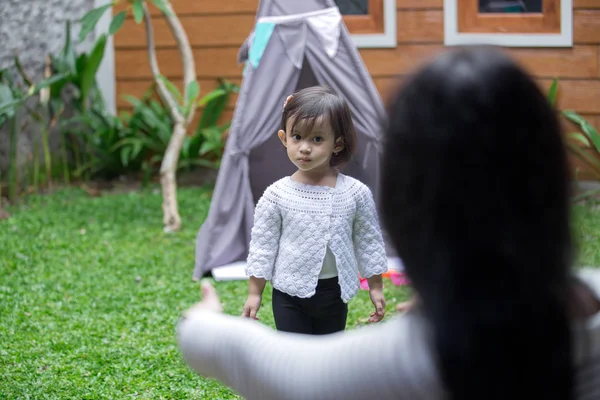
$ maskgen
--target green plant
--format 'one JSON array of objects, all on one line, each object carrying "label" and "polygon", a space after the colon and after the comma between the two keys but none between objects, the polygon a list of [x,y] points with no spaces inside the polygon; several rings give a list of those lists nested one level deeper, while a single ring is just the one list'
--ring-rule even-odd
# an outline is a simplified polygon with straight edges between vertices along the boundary
[{"label": "green plant", "polygon": [[[88,122],[93,120],[99,114],[105,113],[105,104],[96,83],[96,75],[103,57],[107,40],[107,34],[100,34],[89,53],[85,52],[77,54],[71,36],[70,21],[67,21],[65,31],[65,45],[59,54],[50,56],[52,73],[61,73],[67,77],[51,87],[47,104],[47,108],[52,121],[56,121],[62,114],[65,109],[69,108],[73,110],[76,116],[83,116],[91,114]],[[85,118],[81,118],[78,132],[60,131],[64,143],[70,145],[69,149],[63,149],[63,157],[68,150],[72,153],[75,164],[76,177],[80,177],[83,172],[85,178],[90,178],[84,165],[89,165],[91,161],[89,149],[89,133],[93,132],[93,125],[85,125]],[[65,178],[69,179],[69,173],[65,170]],[[69,103],[65,103],[65,99],[69,99]],[[78,134],[86,131],[88,134]]]},{"label": "green plant", "polygon": [[[65,109],[69,107],[73,110],[80,123],[76,133],[63,129],[60,133],[63,137],[62,162],[56,164],[62,166],[65,181],[69,182],[72,174],[69,153],[73,154],[77,170],[78,176],[87,173],[89,164],[95,164],[88,155],[90,147],[97,148],[98,136],[92,141],[90,133],[100,126],[105,127],[104,131],[116,128],[118,121],[110,117],[106,111],[102,97],[96,83],[96,75],[104,54],[108,34],[99,35],[90,52],[77,53],[71,37],[70,21],[67,20],[65,45],[58,55],[49,55],[47,59],[44,80],[36,84],[27,76],[17,56],[13,65],[20,76],[19,82],[8,69],[0,71],[0,125],[9,124],[10,148],[9,197],[14,201],[17,191],[16,142],[19,130],[18,121],[21,109],[25,111],[40,125],[40,138],[34,138],[35,155],[32,159],[32,182],[36,187],[40,179],[37,155],[38,146],[42,148],[43,152],[46,182],[50,184],[52,180],[53,168],[52,156],[50,152],[49,135],[58,123]],[[124,18],[120,17],[114,19],[108,35],[114,34],[124,22]],[[41,92],[39,100],[34,103],[28,100]],[[62,128],[72,125],[61,123]]]},{"label": "green plant", "polygon": [[96,75],[103,58],[108,37],[108,34],[100,34],[97,38],[89,53],[83,52],[77,54],[71,35],[71,21],[67,20],[65,30],[65,44],[61,52],[56,55],[50,55],[52,72],[65,75],[65,79],[57,83],[51,87],[50,100],[51,105],[56,113],[61,108],[60,103],[63,103],[63,89],[69,85],[73,92],[74,104],[79,112],[83,113],[87,111],[91,104],[104,106],[101,95],[96,83]]},{"label": "green plant", "polygon": [[[174,122],[166,107],[159,101],[153,99],[149,96],[153,92],[154,84],[140,100],[130,96],[125,97],[133,107],[132,113],[123,115],[125,119],[123,123],[127,126],[129,133],[117,146],[125,157],[142,158],[136,162],[141,163],[144,174],[154,174],[158,172],[164,155],[169,144]],[[218,125],[226,105],[232,93],[239,91],[239,86],[223,80],[216,89],[203,96],[198,102],[198,107],[202,107],[202,115],[197,128],[194,133],[185,137],[181,150],[177,167],[178,170],[199,167],[218,168],[224,148],[223,134],[229,127],[230,123]],[[176,97],[181,95],[175,86],[165,78],[162,78]]]},{"label": "green plant", "polygon": [[[71,177],[88,179],[95,174],[113,175],[121,172],[111,149],[115,142],[121,139],[122,124],[120,119],[107,112],[104,101],[96,81],[96,76],[103,58],[108,36],[117,32],[124,22],[124,18],[114,18],[108,33],[99,35],[89,53],[85,52],[77,53],[71,36],[70,21],[66,21],[65,43],[61,53],[49,56],[51,73],[59,73],[65,75],[65,79],[51,86],[44,106],[50,118],[45,129],[50,131],[56,124],[62,137],[64,178],[68,183]],[[74,116],[57,124],[66,108],[74,111]],[[90,27],[89,16],[87,21],[82,21],[82,32]],[[69,154],[72,154],[74,166],[70,167]]]},{"label": "green plant", "polygon": [[[184,94],[179,100],[171,94],[162,80],[157,58],[151,17],[148,8],[148,0],[125,0],[131,7],[135,22],[139,24],[144,21],[146,29],[146,42],[149,60],[149,65],[161,99],[167,108],[173,120],[173,129],[164,155],[161,162],[160,175],[163,199],[163,226],[165,231],[173,232],[180,229],[181,223],[177,201],[177,186],[176,175],[179,158],[188,127],[193,119],[196,108],[196,100],[200,93],[200,87],[196,79],[194,55],[184,28],[179,19],[176,15],[169,0],[149,0],[160,9],[166,22],[174,36],[181,57],[184,82]],[[81,40],[91,32],[103,14],[109,9],[111,4],[117,4],[120,0],[115,0],[111,3],[92,10],[82,18],[82,31],[80,35]],[[111,27],[121,25],[128,9],[116,15],[111,23]]]},{"label": "green plant", "polygon": [[[156,84],[152,84],[142,97],[124,96],[132,107],[131,112],[122,112],[117,116],[112,116],[101,107],[93,105],[87,112],[61,122],[60,130],[72,132],[72,135],[86,137],[85,141],[88,160],[77,167],[74,171],[74,177],[88,176],[109,179],[126,174],[141,174],[144,183],[157,174],[170,140],[174,122],[168,110],[161,101],[153,98]],[[223,80],[216,89],[203,96],[197,103],[202,112],[198,127],[192,134],[185,137],[181,150],[177,170],[199,167],[218,168],[224,147],[223,134],[228,128],[230,123],[218,124],[231,94],[239,90],[238,86],[227,81]],[[180,95],[178,90],[167,78],[163,78],[175,95]]]},{"label": "green plant", "polygon": [[[19,185],[17,175],[17,144],[19,128],[19,121],[20,113],[26,106],[26,102],[32,97],[38,94],[41,89],[48,87],[65,78],[60,74],[35,84],[26,78],[22,82],[18,82],[9,69],[4,69],[0,71],[0,128],[7,123],[9,127],[9,198],[12,202],[16,199]],[[15,57],[15,64],[19,70],[20,64]]]},{"label": "green plant", "polygon": [[212,92],[203,97],[199,102],[199,106],[204,107],[201,118],[197,127],[196,133],[200,135],[203,139],[203,143],[199,150],[199,154],[204,157],[211,163],[214,168],[219,168],[225,146],[224,135],[229,128],[231,124],[230,122],[222,125],[218,125],[225,109],[230,100],[232,94],[239,92],[239,86],[230,82],[225,80],[221,80],[219,86]]},{"label": "green plant", "polygon": [[[573,110],[560,110],[561,115],[578,126],[581,132],[568,132],[566,144],[569,152],[584,164],[589,172],[593,175],[595,179],[600,180],[600,135],[596,129],[583,117]],[[558,79],[554,79],[548,94],[548,101],[555,107],[558,90]],[[599,192],[600,190],[592,190],[584,193],[575,197],[574,200],[577,201],[590,196]]]},{"label": "green plant", "polygon": [[87,160],[77,167],[73,172],[74,178],[89,177],[114,178],[127,172],[129,165],[129,160],[123,158],[118,149],[118,144],[127,133],[127,128],[123,123],[121,117],[112,115],[103,110],[93,108],[87,112],[64,121],[60,125],[62,129],[70,131],[69,127],[75,126],[76,128],[71,130],[74,136],[84,138]]}]

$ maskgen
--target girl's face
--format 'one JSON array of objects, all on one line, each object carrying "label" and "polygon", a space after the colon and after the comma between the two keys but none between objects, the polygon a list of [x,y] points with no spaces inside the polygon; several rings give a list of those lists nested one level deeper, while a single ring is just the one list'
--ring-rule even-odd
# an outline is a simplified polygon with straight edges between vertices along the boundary
[{"label": "girl's face", "polygon": [[300,171],[321,171],[325,172],[330,168],[330,161],[333,153],[341,151],[343,148],[342,140],[335,140],[335,135],[328,121],[324,118],[320,118],[315,121],[310,131],[306,131],[304,121],[299,121],[295,126],[292,132],[293,119],[291,117],[287,122],[286,127],[286,131],[280,130],[278,136],[287,150],[288,157]]}]

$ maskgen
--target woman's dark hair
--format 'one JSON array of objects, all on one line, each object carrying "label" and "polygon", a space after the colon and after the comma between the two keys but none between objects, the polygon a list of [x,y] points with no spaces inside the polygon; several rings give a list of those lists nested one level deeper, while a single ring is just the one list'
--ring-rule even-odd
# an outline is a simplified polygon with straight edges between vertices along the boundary
[{"label": "woman's dark hair", "polygon": [[479,47],[450,51],[438,57],[409,78],[391,101],[383,161],[382,212],[387,229],[419,296],[424,315],[431,324],[437,359],[443,381],[452,399],[461,400],[527,399],[568,400],[574,397],[574,377],[570,327],[567,311],[567,299],[572,253],[569,208],[569,167],[557,114],[533,80],[509,58],[499,51]]},{"label": "woman's dark hair", "polygon": [[292,118],[292,131],[298,122],[303,121],[303,129],[310,131],[317,120],[323,117],[327,118],[335,135],[335,140],[341,137],[344,143],[344,149],[331,158],[330,165],[336,169],[340,169],[350,161],[355,151],[356,145],[356,135],[350,109],[346,101],[328,86],[313,86],[301,90],[294,94],[284,108],[281,121],[281,130],[286,131],[287,123],[290,118]]}]

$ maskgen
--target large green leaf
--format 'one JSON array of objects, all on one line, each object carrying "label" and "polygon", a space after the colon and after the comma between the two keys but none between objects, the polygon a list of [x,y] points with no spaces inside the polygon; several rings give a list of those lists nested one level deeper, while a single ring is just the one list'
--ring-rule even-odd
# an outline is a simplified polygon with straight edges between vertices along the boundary
[{"label": "large green leaf", "polygon": [[53,73],[66,74],[68,75],[68,78],[62,81],[59,81],[50,86],[50,99],[62,99],[62,91],[65,85],[70,82],[75,78],[76,73],[76,66],[72,71],[67,67],[63,56],[57,57],[50,55],[52,66]]},{"label": "large green leaf", "polygon": [[109,29],[109,35],[113,35],[117,33],[121,28],[126,18],[126,11],[122,11],[115,16],[114,16],[111,22]]},{"label": "large green leaf", "polygon": [[558,85],[558,81],[557,78],[555,78],[549,90],[548,97],[549,103],[553,106],[555,106],[556,102]]},{"label": "large green leaf", "polygon": [[195,80],[190,82],[187,86],[186,91],[186,103],[184,104],[183,111],[184,116],[187,117],[192,109],[194,103],[199,95],[200,91],[200,87],[197,81]]},{"label": "large green leaf", "polygon": [[76,55],[74,47],[72,42],[71,29],[71,21],[67,20],[66,24],[65,41],[65,45],[63,49],[62,56],[60,61],[64,70],[58,72],[66,72],[75,73],[75,59]]},{"label": "large green leaf", "polygon": [[[230,95],[239,91],[239,87],[233,83],[223,80],[218,87],[212,92],[204,96],[206,99],[205,107],[202,111],[202,115],[199,123],[196,129],[199,132],[208,127],[216,125],[223,113],[229,100]],[[224,94],[221,92],[223,91],[227,92]]]},{"label": "large green leaf", "polygon": [[570,120],[578,125],[580,125],[585,122],[585,119],[577,113],[571,110],[565,110],[564,112],[563,110],[563,115]]},{"label": "large green leaf", "polygon": [[587,137],[581,133],[577,132],[572,132],[567,135],[568,138],[585,146],[586,147],[591,147],[591,144]]},{"label": "large green leaf", "polygon": [[162,13],[167,16],[171,16],[172,14],[172,12],[167,8],[165,3],[164,0],[151,0],[154,5],[161,10]]},{"label": "large green leaf", "polygon": [[581,127],[584,133],[591,139],[594,144],[596,151],[600,152],[600,135],[596,129],[588,122],[586,121]]},{"label": "large green leaf", "polygon": [[[90,115],[76,115],[69,118],[62,118],[58,123],[58,127],[61,129],[65,129],[69,127],[69,125],[73,124],[90,125],[92,124]],[[73,130],[72,134],[85,134],[80,130]]]},{"label": "large green leaf", "polygon": [[98,22],[102,16],[112,5],[112,3],[108,3],[108,4],[101,6],[90,11],[84,15],[80,21],[81,23],[81,30],[79,36],[79,40],[80,42],[84,41],[87,36],[94,30]]},{"label": "large green leaf", "polygon": [[77,79],[75,80],[79,81],[81,76],[83,73],[86,67],[88,59],[88,54],[86,53],[82,53],[77,57],[76,62],[76,73]]},{"label": "large green leaf", "polygon": [[37,94],[40,90],[47,87],[51,87],[53,85],[58,84],[67,80],[70,74],[63,73],[61,74],[56,74],[46,79],[39,82],[30,88],[28,94],[33,95]]},{"label": "large green leaf", "polygon": [[577,144],[567,142],[567,146],[575,156],[581,160],[595,176],[598,179],[600,179],[600,161],[592,155],[587,152],[576,145]]},{"label": "large green leaf", "polygon": [[[216,125],[220,118],[227,105],[229,98],[229,93],[217,96],[207,101],[206,105],[202,111],[202,115],[200,121],[196,130],[200,130]],[[219,88],[214,90],[219,90]]]},{"label": "large green leaf", "polygon": [[161,75],[157,77],[160,80],[164,83],[167,89],[174,97],[176,101],[181,102],[182,102],[183,97],[181,93],[175,84],[174,84],[167,78]]},{"label": "large green leaf", "polygon": [[198,81],[195,80],[190,82],[187,86],[187,90],[186,91],[187,95],[186,102],[188,105],[195,101],[199,95],[200,91],[200,87]]},{"label": "large green leaf", "polygon": [[20,61],[19,57],[15,55],[14,58],[14,63],[17,70],[25,83],[29,86],[33,85],[32,81],[25,72],[21,62]]},{"label": "large green leaf", "polygon": [[222,134],[224,130],[216,126],[202,129],[201,134],[204,139],[200,148],[199,153],[201,155],[205,155],[211,152],[220,153],[224,146],[224,143],[222,139]]},{"label": "large green leaf", "polygon": [[13,75],[11,71],[8,69],[3,69],[1,75],[1,81],[5,82],[8,86],[10,90],[14,93],[15,84],[15,80]]},{"label": "large green leaf", "polygon": [[16,99],[18,100],[14,100],[0,103],[0,115],[1,115],[9,119],[13,117],[16,113],[17,108],[21,105],[22,101],[21,99]]},{"label": "large green leaf", "polygon": [[139,24],[143,20],[144,16],[143,0],[135,0],[132,6],[135,22]]},{"label": "large green leaf", "polygon": [[186,136],[185,158],[191,157],[192,158],[200,154],[200,149],[204,140],[205,140],[203,136],[204,135],[196,134],[192,136]]},{"label": "large green leaf", "polygon": [[22,101],[20,98],[15,98],[12,90],[9,85],[0,82],[0,115],[5,119],[11,119],[16,113],[17,108],[18,108]]},{"label": "large green leaf", "polygon": [[214,100],[222,96],[225,96],[229,93],[225,90],[220,88],[217,88],[201,98],[198,102],[197,105],[201,107]]},{"label": "large green leaf", "polygon": [[144,142],[140,140],[133,142],[133,148],[131,156],[133,160],[134,159],[140,154],[143,149],[144,145]]},{"label": "large green leaf", "polygon": [[128,166],[129,162],[131,159],[132,147],[128,146],[127,147],[123,147],[120,152],[121,160],[121,161],[124,166]]},{"label": "large green leaf", "polygon": [[137,111],[141,115],[143,124],[147,125],[150,131],[148,134],[154,133],[163,145],[166,146],[170,139],[172,132],[171,126],[163,120],[159,114],[154,110],[152,106],[144,103],[138,99],[132,96],[125,96],[123,97],[134,106],[134,115]]},{"label": "large green leaf", "polygon": [[14,97],[10,87],[6,84],[2,83],[0,83],[0,103],[2,103],[9,102],[14,100]]},{"label": "large green leaf", "polygon": [[83,105],[87,100],[90,90],[94,84],[96,78],[96,74],[103,58],[107,39],[107,35],[102,34],[98,39],[87,60],[84,70],[80,78],[81,101]]},{"label": "large green leaf", "polygon": [[595,149],[600,152],[600,135],[598,132],[587,120],[577,113],[571,110],[566,110],[562,112],[564,116],[571,121],[580,126],[585,135],[591,140],[594,145]]}]

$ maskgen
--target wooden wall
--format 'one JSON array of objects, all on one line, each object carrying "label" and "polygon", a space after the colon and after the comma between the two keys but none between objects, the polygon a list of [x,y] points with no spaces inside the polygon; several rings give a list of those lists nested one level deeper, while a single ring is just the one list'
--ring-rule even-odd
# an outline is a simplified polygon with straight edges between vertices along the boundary
[{"label": "wooden wall", "polygon": [[[596,127],[600,127],[600,0],[574,0],[574,47],[565,49],[549,48],[511,48],[507,50],[535,76],[543,87],[549,87],[554,77],[559,78],[559,106],[564,109],[573,109],[587,117]],[[202,92],[207,92],[216,86],[216,78],[226,78],[239,84],[241,80],[242,66],[238,66],[236,61],[238,48],[253,27],[258,0],[171,0],[191,41],[196,61],[196,69]],[[360,53],[378,89],[385,101],[389,90],[395,83],[425,60],[443,48],[443,0],[397,0],[398,47],[390,49],[360,49]],[[143,24],[137,26],[133,20],[128,20],[115,38],[116,76],[118,107],[123,108],[128,105],[120,97],[124,94],[141,95],[152,82],[145,46],[145,32]],[[155,18],[154,23],[157,54],[162,73],[181,86],[182,74],[180,58],[171,34],[162,18]],[[227,117],[231,116],[235,98],[230,105]],[[152,12],[158,17],[158,9]]]},{"label": "wooden wall", "polygon": [[[193,49],[196,64],[197,78],[200,84],[202,95],[217,87],[217,78],[224,78],[240,85],[243,67],[237,65],[237,53],[240,46],[253,28],[258,0],[172,0],[173,6],[188,36]],[[117,108],[122,109],[128,108],[128,104],[121,96],[125,94],[140,96],[152,85],[152,77],[148,62],[144,24],[137,25],[130,15],[123,27],[115,36],[115,52]],[[153,16],[154,35],[157,47],[157,56],[161,73],[182,89],[183,74],[180,57],[173,37],[167,25],[156,8],[150,5]],[[231,119],[236,98],[234,95],[223,119]],[[114,13],[120,12],[122,8],[115,8]]]}]

